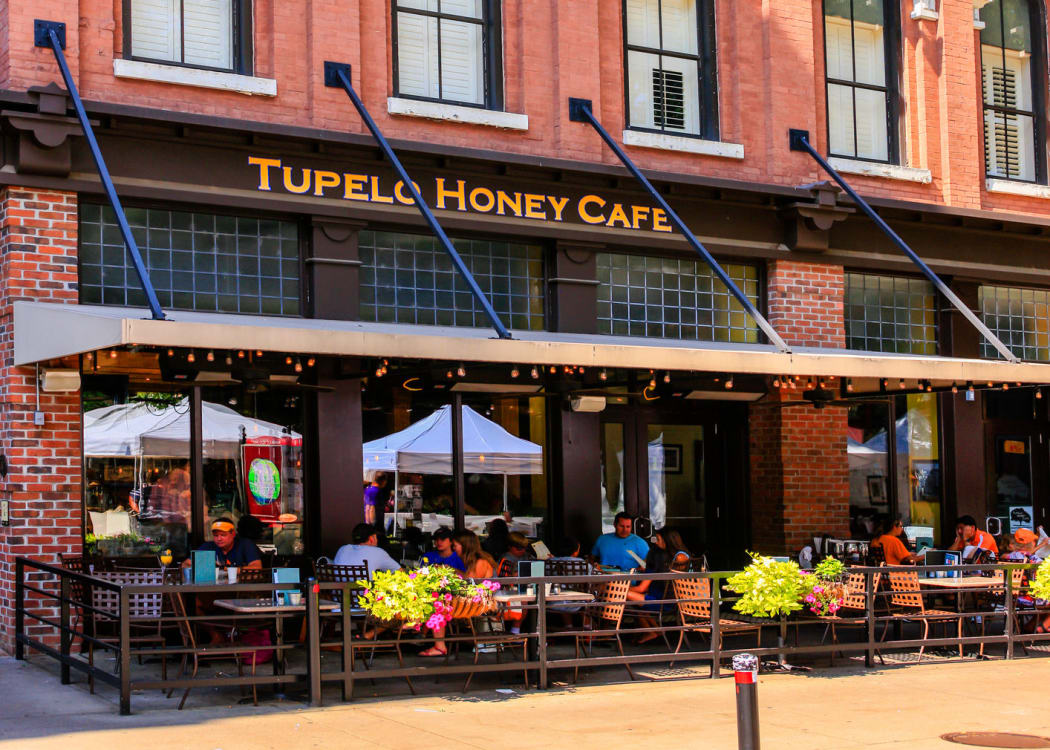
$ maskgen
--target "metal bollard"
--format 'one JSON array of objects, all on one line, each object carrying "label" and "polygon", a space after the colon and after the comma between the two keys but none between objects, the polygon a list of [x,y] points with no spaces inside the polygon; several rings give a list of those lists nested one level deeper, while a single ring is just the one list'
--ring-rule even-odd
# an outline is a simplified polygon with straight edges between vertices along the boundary
[{"label": "metal bollard", "polygon": [[738,750],[760,750],[757,696],[757,678],[759,663],[758,658],[753,655],[744,653],[733,657],[732,664],[735,675],[738,735]]}]

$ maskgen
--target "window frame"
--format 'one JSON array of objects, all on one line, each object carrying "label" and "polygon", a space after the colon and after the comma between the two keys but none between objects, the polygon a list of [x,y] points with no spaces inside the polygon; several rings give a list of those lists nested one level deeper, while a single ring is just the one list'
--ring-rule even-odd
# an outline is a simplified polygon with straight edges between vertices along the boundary
[{"label": "window frame", "polygon": [[[183,62],[135,55],[132,32],[132,6],[135,0],[122,0],[122,17],[123,59],[197,70],[205,70],[249,76],[254,74],[252,7],[252,0],[231,0],[232,68],[224,68],[191,64]],[[185,51],[185,41],[183,37],[183,58]],[[180,9],[184,8],[180,0]]]},{"label": "window frame", "polygon": [[[840,79],[833,79],[828,75],[827,54],[828,50],[826,0],[821,1],[821,30],[823,46],[823,62],[825,85],[825,131],[827,139],[827,155],[831,157],[880,164],[901,165],[901,98],[900,71],[902,67],[902,50],[899,0],[883,0],[885,87]],[[831,151],[830,98],[830,85],[849,87],[854,93],[857,88],[884,92],[886,99],[887,160],[883,160],[857,155],[857,129],[855,92],[853,112],[853,127],[854,155],[842,154]],[[852,0],[850,4],[851,50],[855,49],[853,29],[855,23]],[[854,79],[856,77],[856,56],[853,52]]]},{"label": "window frame", "polygon": [[[978,80],[981,85],[982,155],[987,151],[985,117],[989,110],[999,114],[1031,117],[1033,121],[1033,137],[1034,181],[1015,177],[987,173],[987,159],[983,160],[986,179],[998,179],[1027,184],[1047,185],[1047,111],[1048,99],[1046,90],[1048,86],[1046,16],[1044,5],[1038,0],[1026,0],[1029,12],[1030,33],[1032,38],[1031,83],[1032,111],[1027,111],[987,103],[983,83],[983,48],[985,44],[978,33]],[[1003,16],[1003,4],[1000,0],[998,5],[1000,16],[1000,29],[1005,22]],[[997,45],[1005,57],[1005,45]]]},{"label": "window frame", "polygon": [[[481,110],[504,111],[503,53],[502,34],[502,0],[482,0],[482,19],[416,8],[399,8],[399,0],[391,0],[391,51],[393,96],[397,98],[476,108]],[[480,24],[482,31],[482,48],[481,59],[483,88],[483,101],[479,103],[436,97],[430,97],[405,93],[400,90],[398,35],[398,14],[402,12],[438,19],[438,86],[441,93],[441,80],[440,23],[443,19]]]},{"label": "window frame", "polygon": [[[628,37],[627,0],[621,2],[622,44],[624,87],[624,119],[625,129],[701,140],[720,141],[718,94],[717,46],[715,0],[694,0],[696,5],[697,35],[698,50],[696,55],[648,47],[630,43]],[[687,60],[695,60],[698,67],[697,85],[699,97],[698,106],[699,134],[683,132],[666,128],[651,128],[630,123],[630,96],[629,55],[632,51]],[[663,40],[662,29],[662,0],[658,0],[658,16],[661,27],[661,45]]]}]

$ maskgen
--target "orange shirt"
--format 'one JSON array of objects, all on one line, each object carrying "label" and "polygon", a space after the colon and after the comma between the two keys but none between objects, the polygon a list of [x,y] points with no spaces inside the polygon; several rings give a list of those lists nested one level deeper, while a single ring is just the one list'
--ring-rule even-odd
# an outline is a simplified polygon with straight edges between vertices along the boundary
[{"label": "orange shirt", "polygon": [[483,558],[478,558],[472,567],[464,573],[466,578],[489,578],[493,577],[494,571],[493,565]]},{"label": "orange shirt", "polygon": [[998,546],[992,535],[980,530],[975,530],[975,535],[969,543],[989,551],[996,555],[999,553]]},{"label": "orange shirt", "polygon": [[891,534],[885,534],[876,539],[874,546],[881,546],[883,549],[885,561],[887,565],[900,565],[910,554],[905,546],[898,537]]}]

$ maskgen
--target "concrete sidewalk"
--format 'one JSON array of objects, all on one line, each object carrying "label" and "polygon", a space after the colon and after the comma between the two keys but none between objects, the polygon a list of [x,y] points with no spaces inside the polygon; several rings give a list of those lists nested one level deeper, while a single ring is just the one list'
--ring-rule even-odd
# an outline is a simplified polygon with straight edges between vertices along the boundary
[{"label": "concrete sidewalk", "polygon": [[[428,750],[438,746],[476,748],[518,747],[591,749],[661,747],[736,749],[734,686],[732,679],[601,685],[523,692],[482,691],[464,695],[340,703],[321,709],[307,709],[296,703],[151,711],[120,718],[110,688],[90,697],[83,684],[63,688],[53,673],[5,658],[0,661],[0,748],[13,750],[142,748],[152,750],[241,750],[353,747]],[[808,750],[867,748],[949,749],[958,746],[939,739],[943,733],[961,731],[1008,731],[1050,736],[1050,707],[1045,688],[1050,682],[1050,659],[1035,658],[1012,661],[967,662],[867,670],[853,668],[761,676],[759,690],[762,747],[769,749],[804,747]]]}]

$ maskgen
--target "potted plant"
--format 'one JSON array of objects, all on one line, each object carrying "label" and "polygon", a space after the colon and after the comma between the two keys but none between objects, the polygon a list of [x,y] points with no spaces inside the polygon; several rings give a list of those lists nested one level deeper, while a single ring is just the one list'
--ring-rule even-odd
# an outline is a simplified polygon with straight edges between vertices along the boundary
[{"label": "potted plant", "polygon": [[803,601],[810,611],[819,616],[826,616],[835,615],[842,605],[846,592],[842,579],[845,567],[842,562],[832,557],[828,557],[819,563],[805,582],[807,589]]},{"label": "potted plant", "polygon": [[[754,617],[767,618],[779,617],[778,645],[782,648],[786,640],[787,618],[791,613],[801,610],[803,606],[802,601],[807,589],[807,583],[797,563],[793,561],[780,561],[754,553],[749,552],[752,562],[742,571],[726,579],[728,588],[741,596],[732,606],[737,611]],[[785,662],[782,652],[779,661],[783,666]]]},{"label": "potted plant", "polygon": [[360,606],[371,614],[373,618],[385,622],[397,622],[402,626],[418,630],[425,626],[432,629],[440,628],[452,619],[476,616],[491,611],[496,606],[491,595],[501,587],[498,582],[485,580],[477,583],[463,579],[454,569],[444,566],[431,566],[412,571],[376,571],[371,581],[357,581],[365,589],[359,600]]}]

